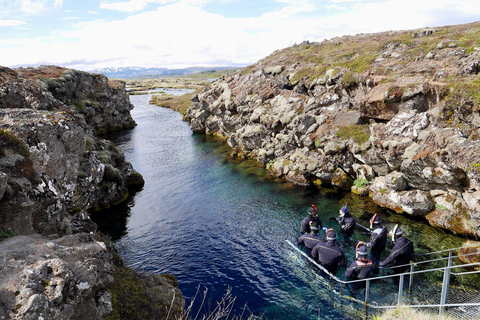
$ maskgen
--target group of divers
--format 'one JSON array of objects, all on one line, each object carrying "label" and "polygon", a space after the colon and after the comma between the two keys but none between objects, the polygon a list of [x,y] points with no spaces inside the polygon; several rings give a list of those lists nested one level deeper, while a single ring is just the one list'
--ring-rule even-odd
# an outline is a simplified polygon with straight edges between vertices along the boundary
[{"label": "group of divers", "polygon": [[[403,231],[397,224],[389,233],[376,213],[370,220],[370,227],[369,231],[370,237],[370,242],[359,241],[356,245],[355,249],[356,253],[356,260],[349,265],[345,272],[345,277],[354,280],[358,280],[370,278],[374,274],[379,274],[379,267],[388,267],[392,268],[394,275],[403,273],[408,269],[408,265],[414,252],[413,242],[403,236]],[[301,235],[297,242],[308,248],[313,259],[321,265],[329,272],[335,276],[338,266],[346,266],[348,262],[344,253],[337,243],[337,235],[333,228],[329,229],[323,226],[318,216],[317,208],[313,205],[307,209],[308,216],[301,223]],[[347,203],[339,210],[339,218],[332,217],[329,219],[338,221],[345,242],[350,244],[350,238],[356,225],[356,221],[349,211]],[[381,254],[385,249],[387,242],[389,235],[394,245],[388,257],[382,261],[380,259]],[[364,282],[360,283],[355,283],[355,290],[364,285]],[[320,230],[325,231],[325,238],[319,235]],[[394,282],[398,283],[398,277],[393,277]],[[370,248],[370,259],[369,257],[367,248]]]}]

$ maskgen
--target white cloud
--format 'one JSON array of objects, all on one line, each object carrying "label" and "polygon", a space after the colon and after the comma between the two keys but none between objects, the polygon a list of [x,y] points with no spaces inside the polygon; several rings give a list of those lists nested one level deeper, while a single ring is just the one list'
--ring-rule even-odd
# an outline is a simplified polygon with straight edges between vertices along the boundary
[{"label": "white cloud", "polygon": [[88,68],[110,66],[132,66],[183,67],[195,65],[211,66],[216,65],[248,64],[253,63],[277,50],[305,40],[318,41],[340,35],[416,28],[480,20],[480,8],[474,0],[385,0],[381,2],[359,2],[348,4],[354,11],[328,11],[328,17],[324,7],[317,8],[314,1],[302,1],[280,0],[287,4],[284,8],[251,18],[230,18],[207,12],[198,0],[183,0],[179,2],[160,6],[154,11],[133,14],[124,19],[110,22],[100,19],[93,21],[76,23],[74,29],[56,32],[55,37],[28,39],[12,39],[0,41],[0,53],[2,64],[9,65],[57,64],[79,68]]},{"label": "white cloud", "polygon": [[176,1],[174,0],[130,0],[126,2],[102,3],[100,5],[100,9],[112,10],[131,13],[140,11],[144,9],[147,5],[152,3],[161,4],[166,4],[171,3]]},{"label": "white cloud", "polygon": [[9,18],[16,17],[20,17],[40,15],[46,11],[49,10],[62,7],[63,3],[63,0],[0,0],[0,18],[5,17]]},{"label": "white cloud", "polygon": [[26,24],[26,22],[21,20],[4,20],[0,19],[0,27],[14,27]]}]

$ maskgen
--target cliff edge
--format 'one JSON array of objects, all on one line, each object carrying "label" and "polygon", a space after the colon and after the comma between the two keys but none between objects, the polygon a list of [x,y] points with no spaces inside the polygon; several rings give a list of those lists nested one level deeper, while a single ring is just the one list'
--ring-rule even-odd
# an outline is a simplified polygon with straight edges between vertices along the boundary
[{"label": "cliff edge", "polygon": [[[139,298],[130,292],[138,293],[142,289],[142,301],[150,301],[160,317],[168,311],[173,315],[181,314],[185,303],[174,277],[141,276],[124,267],[112,246],[95,234],[96,226],[90,219],[89,211],[102,209],[125,200],[132,189],[142,188],[144,181],[113,142],[101,138],[100,134],[136,126],[129,112],[133,107],[125,90],[125,82],[109,81],[105,76],[53,66],[42,67],[11,69],[0,66],[0,238],[11,237],[0,242],[0,317],[16,319],[84,319],[121,318],[121,310],[115,309],[124,299]],[[148,308],[140,308],[139,314],[144,315]]]},{"label": "cliff edge", "polygon": [[194,132],[212,134],[223,137],[238,155],[256,159],[267,167],[273,174],[298,184],[325,184],[369,196],[380,206],[408,215],[424,217],[432,224],[474,239],[480,238],[480,67],[480,22],[471,24],[340,37],[318,43],[305,42],[276,52],[253,65],[216,81],[196,96],[186,116]]}]

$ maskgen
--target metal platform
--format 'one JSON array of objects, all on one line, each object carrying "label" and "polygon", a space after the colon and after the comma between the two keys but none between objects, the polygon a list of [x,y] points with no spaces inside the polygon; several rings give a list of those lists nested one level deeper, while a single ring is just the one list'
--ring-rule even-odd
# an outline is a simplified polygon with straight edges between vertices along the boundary
[{"label": "metal platform", "polygon": [[[305,275],[311,277],[316,277],[317,281],[330,292],[335,292],[337,298],[332,303],[346,312],[349,316],[363,318],[371,314],[378,313],[381,309],[396,308],[400,306],[407,306],[452,317],[456,319],[480,319],[480,262],[472,263],[462,263],[458,258],[458,251],[462,248],[456,248],[415,256],[417,261],[409,264],[409,271],[398,275],[379,275],[367,279],[347,281],[329,272],[306,253],[286,239],[294,253],[303,256],[309,264],[313,265],[321,271],[318,275]],[[480,253],[475,252],[468,254],[463,254],[462,257],[477,255],[478,262]],[[381,268],[382,273],[387,274],[392,268]],[[352,287],[361,287],[361,290],[351,291]],[[312,288],[317,291],[323,288]],[[391,281],[397,277],[399,281]],[[480,247],[479,245],[471,247]]]}]

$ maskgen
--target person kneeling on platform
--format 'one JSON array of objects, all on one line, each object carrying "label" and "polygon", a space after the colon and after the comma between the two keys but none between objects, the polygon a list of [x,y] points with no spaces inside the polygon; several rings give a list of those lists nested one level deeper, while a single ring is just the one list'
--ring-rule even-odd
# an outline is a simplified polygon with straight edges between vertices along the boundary
[{"label": "person kneeling on platform", "polygon": [[[354,280],[360,280],[370,278],[375,267],[371,260],[368,257],[367,253],[367,249],[362,240],[356,245],[356,261],[352,262],[345,272],[345,277]],[[361,288],[365,288],[365,282],[356,282],[351,285],[354,294]]]},{"label": "person kneeling on platform", "polygon": [[333,274],[335,274],[338,266],[345,266],[347,263],[344,253],[337,245],[336,242],[337,237],[336,233],[333,229],[329,229],[326,234],[326,242],[317,244],[313,249],[311,254],[313,258],[319,262],[326,270]]},{"label": "person kneeling on platform", "polygon": [[319,224],[315,221],[311,221],[309,224],[310,232],[299,237],[298,242],[300,244],[305,244],[305,245],[308,249],[312,249],[319,243],[325,243],[325,239],[318,235],[319,229]]}]

